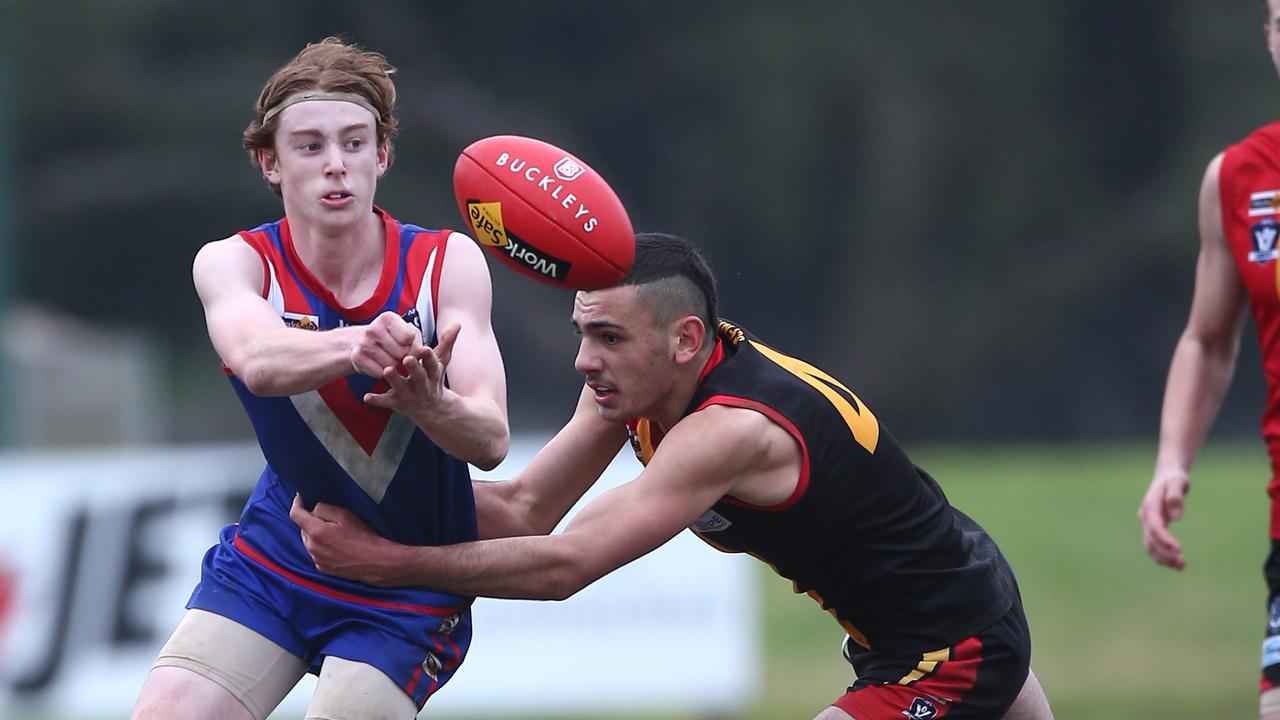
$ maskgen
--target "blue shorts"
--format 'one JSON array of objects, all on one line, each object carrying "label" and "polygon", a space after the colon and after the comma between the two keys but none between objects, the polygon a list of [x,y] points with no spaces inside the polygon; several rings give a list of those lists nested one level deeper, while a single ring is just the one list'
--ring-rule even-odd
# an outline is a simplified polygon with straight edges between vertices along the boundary
[{"label": "blue shorts", "polygon": [[309,664],[311,672],[318,674],[323,658],[330,655],[371,665],[390,677],[421,709],[431,695],[451,679],[467,653],[472,634],[469,604],[450,607],[432,607],[365,598],[328,588],[293,574],[237,541],[235,524],[222,529],[221,542],[206,553],[202,567],[202,577],[186,606],[220,614],[259,633]]}]

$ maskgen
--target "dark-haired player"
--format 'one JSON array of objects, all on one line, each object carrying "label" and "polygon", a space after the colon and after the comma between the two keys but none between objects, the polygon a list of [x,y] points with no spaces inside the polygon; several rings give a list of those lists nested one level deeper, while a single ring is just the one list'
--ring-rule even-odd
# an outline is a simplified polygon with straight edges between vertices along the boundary
[{"label": "dark-haired player", "polygon": [[460,665],[470,640],[469,597],[418,588],[381,589],[317,572],[287,514],[296,495],[346,508],[388,538],[415,544],[452,543],[478,537],[467,462],[491,468],[504,458],[508,445],[504,369],[490,325],[491,285],[481,251],[468,238],[398,222],[373,203],[378,181],[391,163],[395,92],[386,58],[330,38],[308,46],[269,79],[258,98],[256,118],[244,133],[244,146],[284,205],[285,218],[204,246],[196,257],[193,274],[211,340],[253,425],[267,464],[238,524],[228,526],[204,560],[202,576],[181,623],[160,653],[135,705],[134,718],[264,719],[308,670],[320,674],[307,717],[341,720],[411,718]]},{"label": "dark-haired player", "polygon": [[[1198,201],[1200,247],[1193,298],[1187,324],[1174,350],[1164,396],[1154,474],[1138,512],[1145,548],[1156,563],[1181,570],[1186,562],[1182,547],[1168,530],[1169,523],[1182,517],[1192,464],[1220,408],[1234,372],[1247,309],[1251,310],[1257,329],[1269,394],[1261,428],[1273,472],[1267,490],[1271,499],[1270,526],[1271,547],[1263,568],[1269,590],[1267,630],[1261,655],[1260,714],[1263,720],[1280,720],[1280,285],[1277,281],[1280,259],[1280,121],[1260,128],[1214,157],[1205,170]],[[1280,72],[1280,0],[1267,0],[1264,31],[1274,67]]]},{"label": "dark-haired player", "polygon": [[[476,494],[483,536],[520,535],[446,547],[413,547],[392,543],[369,532],[349,513],[320,504],[311,513],[298,503],[292,511],[319,569],[389,587],[420,585],[494,597],[561,599],[662,544],[686,527],[717,548],[759,556],[830,612],[846,633],[845,653],[859,677],[819,719],[1050,718],[1048,704],[1030,667],[1030,637],[1013,573],[992,539],[976,523],[950,505],[936,482],[911,462],[867,406],[844,384],[812,365],[774,349],[733,324],[717,321],[715,285],[710,270],[689,243],[667,235],[640,235],[631,274],[618,287],[576,294],[572,321],[582,336],[576,367],[587,379],[574,417],[515,480],[479,486]],[[628,439],[645,468],[636,479],[601,495],[577,514],[561,534],[548,534]]]}]

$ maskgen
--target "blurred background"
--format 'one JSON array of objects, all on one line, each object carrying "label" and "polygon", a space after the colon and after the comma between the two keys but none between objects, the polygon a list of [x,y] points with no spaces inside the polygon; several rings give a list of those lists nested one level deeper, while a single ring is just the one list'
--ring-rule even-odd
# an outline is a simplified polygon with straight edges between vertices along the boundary
[{"label": "blurred background", "polygon": [[[8,457],[245,443],[252,433],[209,345],[188,270],[201,244],[279,217],[282,210],[238,145],[263,80],[309,41],[337,34],[383,53],[398,67],[400,133],[395,164],[379,188],[379,203],[402,221],[462,228],[451,190],[452,164],[464,146],[489,134],[528,134],[568,148],[608,178],[639,229],[684,234],[702,247],[719,276],[722,313],[768,341],[843,378],[964,509],[991,528],[1018,568],[1037,640],[1036,665],[1060,717],[1249,717],[1255,714],[1258,646],[1265,626],[1266,462],[1256,429],[1265,394],[1250,328],[1235,381],[1199,470],[1184,529],[1192,563],[1181,576],[1156,568],[1144,557],[1133,513],[1149,478],[1165,370],[1189,306],[1197,247],[1195,201],[1205,164],[1217,151],[1278,115],[1280,84],[1264,47],[1262,2],[1210,3],[1177,0],[881,3],[831,0],[600,3],[564,0],[478,3],[116,0],[112,3],[0,0],[0,433]],[[569,294],[528,281],[494,263],[494,323],[506,358],[514,432],[549,434],[570,414],[577,389]],[[853,679],[837,654],[839,631],[812,603],[760,573],[762,644],[751,696],[724,717],[811,717]]]}]

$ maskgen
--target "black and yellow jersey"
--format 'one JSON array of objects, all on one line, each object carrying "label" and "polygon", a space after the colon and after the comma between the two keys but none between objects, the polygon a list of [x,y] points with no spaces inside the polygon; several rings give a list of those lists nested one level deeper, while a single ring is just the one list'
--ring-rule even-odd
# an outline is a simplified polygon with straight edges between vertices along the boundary
[{"label": "black and yellow jersey", "polygon": [[[829,611],[857,644],[885,653],[923,653],[946,647],[977,633],[1005,614],[1017,592],[1013,574],[993,540],[977,523],[950,505],[935,479],[913,464],[871,411],[844,384],[809,363],[779,353],[732,324],[721,322],[716,348],[684,415],[718,404],[746,408],[765,414],[794,437],[802,452],[802,467],[796,490],[784,503],[759,507],[726,495],[689,528],[708,543],[727,552],[746,552],[762,560]],[[643,463],[653,456],[655,439],[645,418],[630,421],[633,447]]]}]

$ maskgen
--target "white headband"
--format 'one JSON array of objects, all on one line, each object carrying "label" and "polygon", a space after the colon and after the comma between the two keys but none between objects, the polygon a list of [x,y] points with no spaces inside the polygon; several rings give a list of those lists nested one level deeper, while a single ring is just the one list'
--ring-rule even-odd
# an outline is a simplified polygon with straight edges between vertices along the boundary
[{"label": "white headband", "polygon": [[317,91],[294,95],[282,101],[265,112],[260,125],[265,125],[276,115],[288,107],[298,103],[312,101],[339,101],[348,102],[359,106],[367,110],[380,120],[382,116],[365,97],[352,93],[330,92],[321,92]]}]

